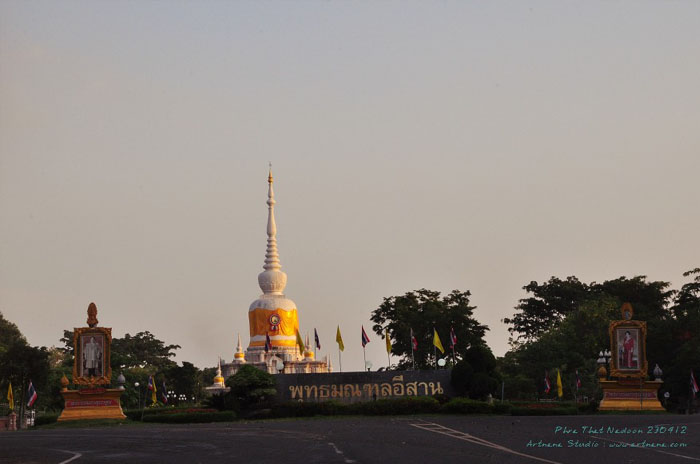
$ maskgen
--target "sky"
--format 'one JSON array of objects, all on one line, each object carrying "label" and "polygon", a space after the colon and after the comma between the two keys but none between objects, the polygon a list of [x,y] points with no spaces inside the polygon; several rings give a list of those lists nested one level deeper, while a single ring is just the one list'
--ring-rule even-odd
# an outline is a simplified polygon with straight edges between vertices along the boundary
[{"label": "sky", "polygon": [[[387,297],[418,289],[471,291],[477,320],[490,328],[485,339],[497,356],[508,350],[508,332],[501,320],[512,315],[527,283],[574,275],[586,282],[641,275],[682,286],[683,272],[700,266],[700,187],[700,2],[684,1],[403,1],[367,2],[313,1],[61,1],[4,1],[0,5],[0,311],[36,345],[57,346],[64,329],[84,326],[89,302],[97,303],[100,326],[112,327],[116,337],[148,330],[166,343],[181,345],[176,359],[204,367],[233,358],[238,333],[248,346],[248,307],[261,293],[256,281],[264,261],[268,161],[273,165],[280,260],[289,278],[285,294],[297,303],[302,333],[319,331],[323,350],[337,368],[336,325],[344,337],[343,370],[362,370],[361,324],[369,331],[371,313]],[[371,332],[366,356],[377,368],[387,364],[383,340]]]}]

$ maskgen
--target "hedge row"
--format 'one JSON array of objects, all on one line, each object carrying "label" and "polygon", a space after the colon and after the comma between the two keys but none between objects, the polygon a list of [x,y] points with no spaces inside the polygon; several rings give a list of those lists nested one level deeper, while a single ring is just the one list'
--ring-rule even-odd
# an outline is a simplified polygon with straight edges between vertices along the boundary
[{"label": "hedge row", "polygon": [[128,419],[138,421],[143,417],[145,422],[147,416],[155,415],[174,414],[196,414],[217,412],[217,409],[205,408],[200,408],[182,407],[178,408],[170,407],[161,407],[159,408],[151,408],[126,410],[124,413]]},{"label": "hedge row", "polygon": [[38,413],[35,419],[35,426],[38,426],[50,424],[57,422],[57,420],[59,416],[59,414],[46,414],[40,415]]},{"label": "hedge row", "polygon": [[573,403],[555,404],[545,407],[538,407],[538,403],[514,405],[507,402],[496,402],[490,403],[461,397],[452,399],[442,404],[432,397],[413,397],[398,399],[387,399],[361,403],[345,404],[332,401],[318,403],[310,402],[293,402],[278,404],[270,410],[265,410],[265,414],[257,414],[256,417],[298,417],[344,415],[393,415],[416,414],[470,414],[523,415],[574,415],[582,413],[593,413],[597,409],[595,404],[577,405]]},{"label": "hedge row", "polygon": [[489,404],[488,402],[472,400],[467,398],[455,398],[443,405],[441,412],[447,413],[466,414],[508,414],[511,409],[510,403],[504,402],[505,403],[496,402]]},{"label": "hedge row", "polygon": [[[423,414],[493,414],[521,416],[558,415],[572,415],[595,412],[596,404],[553,403],[545,406],[541,403],[521,403],[495,402],[491,404],[462,397],[452,399],[442,404],[434,397],[408,397],[347,404],[334,401],[320,402],[291,402],[275,404],[272,408],[253,411],[247,418],[254,419],[296,417],[355,415],[374,416]],[[128,410],[124,412],[130,420],[152,423],[203,423],[233,421],[237,418],[235,412],[201,408],[150,408],[143,410]],[[44,415],[36,417],[36,425],[43,425],[56,422],[58,415]]]},{"label": "hedge row", "polygon": [[215,412],[195,412],[173,413],[153,414],[145,415],[142,422],[153,423],[200,423],[223,422],[229,422],[236,419],[236,414],[232,411],[219,411]]}]

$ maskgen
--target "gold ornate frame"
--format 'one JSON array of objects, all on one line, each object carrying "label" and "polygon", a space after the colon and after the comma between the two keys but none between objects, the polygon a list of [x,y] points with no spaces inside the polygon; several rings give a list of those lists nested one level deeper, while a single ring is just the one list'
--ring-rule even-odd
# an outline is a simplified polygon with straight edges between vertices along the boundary
[{"label": "gold ornate frame", "polygon": [[[646,341],[647,329],[646,322],[633,320],[612,321],[609,327],[609,333],[612,356],[610,362],[610,377],[647,378],[648,364],[646,356]],[[638,349],[639,361],[639,369],[620,369],[618,365],[618,347],[616,331],[620,329],[634,329],[639,330],[639,345]]]},{"label": "gold ornate frame", "polygon": [[[109,385],[111,381],[111,377],[112,371],[110,362],[112,337],[111,334],[111,328],[95,327],[87,327],[83,328],[74,328],[74,352],[73,383],[76,385],[80,385],[92,387],[99,385]],[[84,336],[90,336],[91,334],[104,336],[103,357],[103,375],[99,377],[94,376],[86,377],[79,375],[78,363],[82,360],[82,350],[80,344],[80,339]]]}]

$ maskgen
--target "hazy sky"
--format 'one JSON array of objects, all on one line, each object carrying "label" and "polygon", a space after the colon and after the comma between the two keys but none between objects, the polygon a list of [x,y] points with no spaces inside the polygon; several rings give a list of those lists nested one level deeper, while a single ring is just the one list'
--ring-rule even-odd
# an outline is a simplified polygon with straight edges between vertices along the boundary
[{"label": "hazy sky", "polygon": [[[640,274],[682,286],[684,271],[700,266],[700,187],[700,1],[339,2],[0,1],[0,8],[0,311],[38,345],[57,345],[64,329],[85,326],[87,304],[97,302],[100,325],[112,327],[116,336],[148,330],[167,342],[183,345],[177,357],[203,367],[233,357],[238,332],[248,346],[248,306],[261,293],[256,280],[264,262],[268,160],[274,165],[279,250],[283,269],[288,275],[287,296],[297,302],[302,332],[320,330],[324,354],[331,353],[337,369],[336,324],[340,324],[345,341],[343,370],[361,370],[360,324],[370,327],[370,315],[384,297],[424,287],[438,291],[471,290],[477,319],[491,327],[486,340],[498,356],[507,351],[507,327],[499,321],[512,314],[527,282],[574,275],[587,282]],[[378,367],[386,364],[384,344],[372,333],[367,356]]]}]

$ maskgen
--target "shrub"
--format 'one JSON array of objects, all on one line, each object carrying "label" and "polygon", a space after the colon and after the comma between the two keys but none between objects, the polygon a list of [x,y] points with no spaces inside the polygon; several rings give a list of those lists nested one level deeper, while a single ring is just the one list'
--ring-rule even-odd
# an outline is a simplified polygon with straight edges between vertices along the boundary
[{"label": "shrub", "polygon": [[46,414],[42,415],[37,415],[35,419],[35,426],[38,426],[50,424],[57,422],[57,420],[59,416],[59,414]]},{"label": "shrub", "polygon": [[556,407],[538,408],[516,407],[512,407],[511,410],[511,415],[516,416],[536,416],[559,415],[576,415],[578,411],[575,407]]},{"label": "shrub", "polygon": [[271,413],[273,417],[299,417],[343,415],[397,415],[431,413],[436,413],[440,411],[440,403],[433,397],[410,397],[408,398],[384,399],[373,401],[345,404],[334,401],[320,402],[289,402],[275,405]]},{"label": "shrub", "polygon": [[373,415],[399,415],[429,413],[435,413],[440,411],[440,404],[435,398],[429,397],[408,397],[410,398],[383,399],[375,401],[350,404],[350,414]]},{"label": "shrub", "polygon": [[488,414],[493,413],[494,407],[486,402],[473,400],[466,398],[456,398],[443,405],[442,411],[448,413],[471,414]]},{"label": "shrub", "polygon": [[267,407],[272,403],[276,393],[276,383],[273,376],[270,374],[250,365],[243,365],[235,375],[231,377],[226,381],[226,385],[232,389],[226,395],[231,401],[224,400],[228,407],[233,407],[233,409],[242,411]]},{"label": "shrub", "polygon": [[462,360],[455,365],[451,372],[451,383],[457,395],[462,396],[466,396],[469,390],[471,381],[474,371],[470,364],[466,361]]},{"label": "shrub", "polygon": [[232,421],[236,419],[236,414],[232,411],[218,411],[214,412],[181,412],[144,415],[143,422],[152,423],[200,423],[223,422]]},{"label": "shrub", "polygon": [[181,407],[176,408],[174,407],[162,407],[158,408],[152,408],[138,409],[127,410],[123,412],[129,420],[140,421],[143,416],[144,420],[147,416],[167,414],[190,413],[200,413],[217,412],[217,410],[212,408],[203,408]]}]

